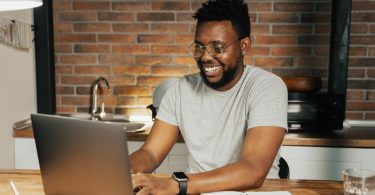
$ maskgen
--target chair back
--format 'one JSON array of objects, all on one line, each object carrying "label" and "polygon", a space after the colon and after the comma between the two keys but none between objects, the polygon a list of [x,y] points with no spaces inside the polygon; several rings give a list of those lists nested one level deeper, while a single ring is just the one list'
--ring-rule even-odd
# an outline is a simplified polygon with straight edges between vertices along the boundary
[{"label": "chair back", "polygon": [[278,164],[279,169],[279,173],[278,173],[280,178],[283,179],[289,179],[290,173],[289,167],[287,162],[286,161],[283,157],[280,157],[279,162],[279,166]]}]

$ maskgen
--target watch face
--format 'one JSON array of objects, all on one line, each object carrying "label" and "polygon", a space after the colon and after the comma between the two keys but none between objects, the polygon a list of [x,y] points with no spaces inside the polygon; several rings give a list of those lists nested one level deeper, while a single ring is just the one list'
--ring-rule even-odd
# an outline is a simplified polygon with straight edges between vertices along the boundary
[{"label": "watch face", "polygon": [[187,180],[188,178],[184,172],[174,172],[173,175],[173,177],[177,179],[178,180]]}]

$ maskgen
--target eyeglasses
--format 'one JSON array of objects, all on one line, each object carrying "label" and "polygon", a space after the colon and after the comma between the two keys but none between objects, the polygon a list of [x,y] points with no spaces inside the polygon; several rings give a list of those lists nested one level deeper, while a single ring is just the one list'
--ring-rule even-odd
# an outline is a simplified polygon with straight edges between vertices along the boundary
[{"label": "eyeglasses", "polygon": [[193,43],[188,46],[189,51],[193,56],[197,58],[202,56],[205,49],[212,57],[216,57],[225,52],[225,49],[229,48],[231,46],[235,43],[241,40],[237,40],[233,42],[226,46],[223,46],[223,43],[217,42],[213,42],[206,45],[202,45],[198,43]]}]

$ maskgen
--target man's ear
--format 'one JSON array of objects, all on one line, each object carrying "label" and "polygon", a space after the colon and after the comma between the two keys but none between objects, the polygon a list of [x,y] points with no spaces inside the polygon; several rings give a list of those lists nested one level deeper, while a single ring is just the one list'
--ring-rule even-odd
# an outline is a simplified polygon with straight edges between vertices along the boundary
[{"label": "man's ear", "polygon": [[246,37],[242,39],[241,42],[241,50],[244,55],[246,55],[251,45],[251,41],[250,37]]}]

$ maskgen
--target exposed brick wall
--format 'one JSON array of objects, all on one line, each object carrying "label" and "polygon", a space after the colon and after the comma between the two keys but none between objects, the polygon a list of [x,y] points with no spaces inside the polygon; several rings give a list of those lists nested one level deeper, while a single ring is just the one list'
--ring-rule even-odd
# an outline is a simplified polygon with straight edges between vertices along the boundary
[{"label": "exposed brick wall", "polygon": [[[55,44],[57,108],[57,112],[89,112],[90,88],[93,81],[100,75],[108,79],[112,88],[110,92],[103,91],[102,99],[105,103],[107,112],[130,114],[151,114],[144,108],[152,102],[152,94],[155,87],[165,79],[191,73],[198,71],[194,61],[186,49],[187,45],[193,41],[195,22],[190,16],[200,5],[200,1],[159,0],[155,1],[117,1],[53,0]],[[330,12],[331,0],[312,0],[308,1],[282,0],[267,0],[257,1],[248,1],[252,25],[252,38],[253,44],[249,55],[245,58],[246,63],[253,64],[271,71],[281,76],[321,76],[326,84],[327,78],[330,25]],[[347,103],[347,119],[375,119],[375,70],[373,66],[375,62],[375,1],[368,1],[353,0],[353,8],[352,15]]]}]

